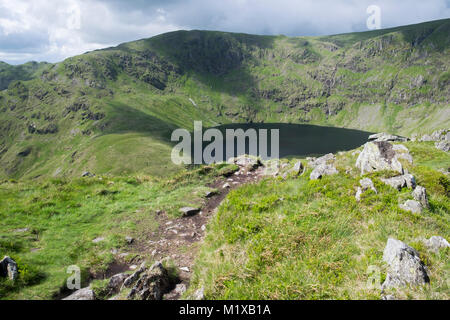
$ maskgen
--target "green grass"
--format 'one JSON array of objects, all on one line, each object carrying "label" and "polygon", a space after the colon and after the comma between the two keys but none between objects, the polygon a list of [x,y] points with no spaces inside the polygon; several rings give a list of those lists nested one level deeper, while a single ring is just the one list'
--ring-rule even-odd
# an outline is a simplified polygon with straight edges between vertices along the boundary
[{"label": "green grass", "polygon": [[[125,240],[125,236],[132,236],[138,241],[159,227],[154,217],[157,210],[163,210],[171,217],[180,217],[179,208],[186,206],[198,206],[203,203],[205,191],[210,190],[205,185],[217,176],[222,174],[227,167],[219,166],[208,169],[202,168],[186,171],[161,179],[144,176],[115,177],[109,176],[70,180],[60,179],[51,179],[39,182],[27,181],[7,181],[0,184],[0,255],[9,255],[18,261],[20,273],[19,281],[13,284],[7,281],[0,281],[0,299],[51,299],[62,288],[68,275],[65,270],[71,265],[77,265],[84,270],[85,275],[104,272],[115,259],[110,249],[116,249],[123,252],[130,252]],[[91,241],[98,237],[105,237],[105,240],[96,244]],[[28,228],[27,232],[17,232],[16,229]]]},{"label": "green grass", "polygon": [[399,209],[399,203],[411,198],[410,190],[405,189],[399,192],[380,182],[380,173],[369,175],[374,181],[379,194],[369,191],[363,194],[361,203],[357,203],[354,197],[360,179],[355,168],[348,175],[342,172],[357,159],[348,153],[338,156],[337,165],[341,173],[335,176],[329,176],[317,181],[308,181],[308,172],[299,178],[291,177],[286,180],[268,178],[256,184],[247,185],[231,192],[208,227],[208,234],[195,265],[193,285],[190,292],[204,285],[207,299],[380,299],[380,290],[371,288],[366,284],[373,275],[371,270],[378,270],[378,280],[382,282],[387,269],[381,257],[388,237],[399,239],[417,248],[430,269],[431,285],[421,289],[408,289],[397,293],[398,297],[409,298],[448,299],[450,293],[447,282],[448,276],[448,249],[435,254],[426,251],[417,238],[438,235],[448,239],[450,235],[448,228],[450,204],[448,193],[448,178],[427,165],[423,158],[428,154],[435,154],[448,164],[449,158],[448,154],[437,152],[431,145],[409,143],[409,147],[415,151],[416,164],[409,169],[415,175],[419,184],[427,187],[431,208],[422,214],[413,214]]}]

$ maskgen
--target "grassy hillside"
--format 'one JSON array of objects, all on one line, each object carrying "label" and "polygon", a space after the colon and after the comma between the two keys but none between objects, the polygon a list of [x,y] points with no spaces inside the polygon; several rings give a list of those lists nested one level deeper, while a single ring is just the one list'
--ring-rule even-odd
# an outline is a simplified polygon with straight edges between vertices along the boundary
[{"label": "grassy hillside", "polygon": [[[138,247],[131,247],[126,241],[127,236],[133,237],[135,242],[144,243],[148,240],[147,236],[158,228],[157,212],[162,210],[172,219],[180,216],[179,208],[187,206],[201,206],[205,199],[204,193],[212,189],[206,186],[225,170],[228,166],[219,165],[208,171],[201,169],[181,172],[166,178],[155,178],[147,176],[100,176],[93,178],[80,178],[71,180],[54,178],[41,183],[9,181],[0,183],[0,254],[10,256],[18,262],[20,277],[15,283],[0,277],[0,299],[51,299],[58,296],[68,276],[67,268],[72,265],[78,265],[82,270],[83,286],[87,285],[90,277],[94,276],[102,279],[113,263],[121,267],[128,265],[139,255],[139,259],[152,259],[151,252],[144,252]],[[104,239],[96,244],[92,241],[98,238]],[[127,253],[125,257],[119,257],[119,253]]]},{"label": "grassy hillside", "polygon": [[[373,179],[377,192],[366,191],[358,203],[354,196],[360,177],[354,165],[357,156],[351,151],[338,154],[336,162],[340,174],[309,181],[310,168],[303,176],[288,175],[286,179],[269,177],[240,187],[230,192],[208,225],[204,241],[196,244],[200,251],[193,269],[193,278],[187,295],[204,286],[206,299],[380,299],[380,290],[376,287],[371,288],[368,283],[375,275],[382,284],[387,268],[381,259],[388,236],[397,238],[416,248],[429,269],[430,286],[403,289],[395,293],[397,298],[448,299],[449,247],[435,254],[426,249],[420,239],[438,235],[449,239],[449,178],[437,170],[449,164],[449,154],[436,149],[432,142],[408,142],[407,146],[414,158],[414,164],[406,167],[427,190],[431,207],[419,215],[402,210],[397,206],[412,196],[406,187],[400,192],[382,183],[379,179],[385,172],[366,175]],[[162,227],[178,223],[179,208],[186,206],[202,207],[206,201],[205,192],[215,190],[209,185],[234,167],[221,164],[182,172],[163,178],[144,176],[102,176],[72,179],[53,178],[42,181],[4,181],[0,186],[0,254],[9,255],[18,262],[21,277],[14,283],[0,278],[0,299],[49,299],[58,297],[69,275],[65,272],[70,265],[81,266],[84,287],[93,276],[100,280],[127,269],[129,265],[146,259],[150,265],[155,258],[150,250],[143,250],[150,236],[160,225],[157,212],[161,210],[167,213],[169,221],[162,223]],[[132,236],[137,244],[132,246],[126,242],[126,236]],[[297,159],[290,159],[289,170]],[[100,282],[99,286],[107,284],[108,280]],[[180,248],[181,256],[186,249]]]},{"label": "grassy hillside", "polygon": [[5,90],[0,92],[0,177],[29,178],[44,176],[70,177],[79,175],[86,170],[98,173],[128,174],[135,172],[157,175],[178,171],[169,160],[171,145],[168,141],[172,129],[180,127],[191,129],[194,120],[203,120],[205,126],[234,122],[283,122],[328,125],[405,134],[430,132],[436,129],[449,127],[450,119],[449,45],[450,19],[384,30],[321,37],[301,37],[267,36],[205,31],[178,31],[70,58],[60,63],[30,68],[26,65],[13,67],[13,76],[0,75]]},{"label": "grassy hillside", "polygon": [[339,154],[336,161],[340,174],[316,180],[309,180],[310,169],[303,176],[290,175],[286,180],[269,178],[255,184],[249,184],[231,192],[208,227],[206,239],[195,265],[194,276],[189,294],[204,286],[206,299],[380,299],[380,286],[371,286],[371,279],[375,279],[380,285],[385,280],[386,266],[382,258],[388,237],[400,239],[418,250],[430,271],[430,287],[398,289],[395,295],[398,299],[449,299],[448,275],[449,271],[448,248],[434,254],[426,249],[420,239],[438,235],[449,238],[449,179],[437,169],[448,166],[450,155],[435,149],[432,143],[407,143],[416,164],[408,166],[408,170],[415,176],[418,184],[425,186],[429,194],[430,208],[421,214],[414,214],[400,209],[399,204],[411,197],[411,191],[405,188],[400,192],[379,181],[382,172],[365,175],[373,179],[377,192],[367,191],[359,203],[355,199],[355,192],[361,178],[354,164],[357,156],[350,152]]}]

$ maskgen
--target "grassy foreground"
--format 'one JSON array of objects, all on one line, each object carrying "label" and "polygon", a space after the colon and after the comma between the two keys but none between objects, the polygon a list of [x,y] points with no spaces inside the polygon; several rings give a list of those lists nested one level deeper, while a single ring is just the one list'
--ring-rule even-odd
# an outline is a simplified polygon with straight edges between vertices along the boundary
[{"label": "grassy foreground", "polygon": [[[127,247],[125,237],[130,236],[139,241],[158,227],[155,217],[156,211],[163,210],[170,216],[177,217],[179,207],[201,205],[205,192],[210,189],[204,186],[229,166],[217,165],[210,172],[202,168],[184,171],[169,178],[151,178],[146,176],[130,177],[116,177],[106,176],[71,180],[53,179],[36,182],[27,181],[19,182],[10,180],[0,184],[0,256],[9,255],[19,263],[20,278],[15,284],[0,278],[0,299],[50,299],[59,293],[69,275],[65,272],[70,265],[78,265],[82,270],[85,286],[89,275],[101,274],[105,272],[116,256],[111,251],[131,253],[125,259],[131,259],[136,256],[131,248]],[[99,237],[106,238],[96,244],[91,241]]]},{"label": "grassy foreground", "polygon": [[339,154],[336,162],[339,175],[325,177],[321,180],[309,181],[309,170],[301,177],[266,179],[257,184],[248,185],[231,192],[208,227],[208,234],[197,262],[191,292],[204,285],[207,299],[380,299],[380,290],[376,283],[383,283],[387,268],[382,259],[383,251],[389,236],[405,241],[419,251],[430,272],[431,284],[422,288],[406,289],[396,293],[397,298],[450,299],[448,249],[436,254],[428,252],[418,238],[439,235],[449,239],[450,186],[448,178],[436,170],[450,164],[450,155],[435,149],[432,143],[406,143],[416,162],[407,168],[415,175],[418,184],[427,188],[431,208],[419,215],[401,210],[398,205],[411,197],[411,191],[405,188],[400,192],[380,182],[378,173],[366,175],[374,180],[378,195],[371,191],[365,191],[359,204],[354,196],[361,178],[354,166],[357,155],[352,156],[350,152]]}]

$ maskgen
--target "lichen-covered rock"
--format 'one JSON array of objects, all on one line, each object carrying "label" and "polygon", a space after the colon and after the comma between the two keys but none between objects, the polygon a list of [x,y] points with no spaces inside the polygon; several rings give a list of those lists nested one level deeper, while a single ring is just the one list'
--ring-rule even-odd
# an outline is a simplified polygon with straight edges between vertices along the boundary
[{"label": "lichen-covered rock", "polygon": [[440,236],[433,236],[429,239],[426,239],[423,241],[426,247],[430,250],[434,252],[438,252],[441,249],[445,248],[450,247],[450,245],[448,241],[444,238]]},{"label": "lichen-covered rock", "polygon": [[147,270],[141,273],[136,283],[129,293],[127,297],[128,299],[151,300],[162,300],[164,294],[168,292],[170,288],[170,280],[168,272],[163,266],[161,262],[157,262]]},{"label": "lichen-covered rock", "polygon": [[296,162],[292,170],[296,175],[298,175],[302,174],[304,170],[304,166],[302,162],[301,161],[297,161],[299,162]]},{"label": "lichen-covered rock", "polygon": [[364,178],[359,181],[363,191],[370,189],[376,193],[377,193],[377,191],[374,185],[372,180],[369,178]]},{"label": "lichen-covered rock", "polygon": [[330,153],[328,154],[327,154],[318,158],[309,158],[308,165],[313,168],[315,168],[319,166],[324,164],[328,164],[336,159],[335,155],[331,153]]},{"label": "lichen-covered rock", "polygon": [[416,186],[416,187],[412,193],[413,196],[415,200],[420,202],[423,207],[428,208],[429,206],[428,198],[427,195],[426,190],[424,187],[420,186]]},{"label": "lichen-covered rock", "polygon": [[360,187],[358,187],[355,196],[356,201],[359,201],[357,202],[361,201],[361,196],[363,192],[362,188]]},{"label": "lichen-covered rock", "polygon": [[369,189],[370,189],[376,193],[377,193],[377,191],[374,185],[372,180],[369,178],[364,178],[359,181],[361,186],[357,188],[357,193],[356,191],[355,197],[358,202],[362,199],[361,198],[362,193]]},{"label": "lichen-covered rock", "polygon": [[416,183],[415,178],[413,175],[409,174],[404,174],[406,175],[397,176],[389,178],[381,178],[380,180],[384,183],[396,189],[400,190],[404,187],[409,187],[407,188],[413,189],[416,187]]},{"label": "lichen-covered rock", "polygon": [[389,238],[383,254],[383,259],[389,266],[385,282],[383,283],[382,288],[396,288],[408,285],[421,285],[429,282],[429,279],[426,267],[420,259],[418,252],[401,241],[391,238]]},{"label": "lichen-covered rock", "polygon": [[319,179],[325,175],[333,175],[338,173],[338,170],[332,165],[326,164],[322,164],[318,166],[311,172],[310,177],[311,180],[315,180]]},{"label": "lichen-covered rock", "polygon": [[17,278],[18,274],[18,267],[16,262],[8,256],[5,256],[0,262],[0,276],[3,277],[8,277],[9,279],[14,281]]},{"label": "lichen-covered rock", "polygon": [[421,213],[423,209],[421,203],[415,200],[407,200],[405,203],[400,205],[400,207],[401,209],[415,213]]},{"label": "lichen-covered rock", "polygon": [[146,262],[143,262],[137,270],[131,275],[127,278],[125,280],[123,284],[123,287],[131,287],[139,278],[142,272],[143,273],[146,269]]},{"label": "lichen-covered rock", "polygon": [[110,279],[107,286],[108,292],[111,295],[115,294],[119,292],[124,282],[128,277],[130,275],[128,275],[124,273],[120,273],[113,276]]},{"label": "lichen-covered rock", "polygon": [[383,170],[390,170],[398,172],[403,175],[403,167],[397,158],[396,153],[392,146],[389,142],[381,141],[379,142],[369,142],[364,145],[364,149],[359,155],[356,161],[356,167],[360,169],[362,175],[368,172]]},{"label": "lichen-covered rock", "polygon": [[441,142],[436,142],[435,145],[436,148],[443,151],[448,152],[450,151],[450,142],[446,141],[439,141]]},{"label": "lichen-covered rock", "polygon": [[95,300],[95,296],[94,292],[91,288],[87,287],[76,291],[72,294],[62,300]]},{"label": "lichen-covered rock", "polygon": [[252,170],[257,168],[262,165],[262,163],[258,157],[250,155],[241,155],[239,156],[234,158],[230,158],[228,161],[229,163],[233,163],[241,167],[244,167],[248,169],[248,170]]}]

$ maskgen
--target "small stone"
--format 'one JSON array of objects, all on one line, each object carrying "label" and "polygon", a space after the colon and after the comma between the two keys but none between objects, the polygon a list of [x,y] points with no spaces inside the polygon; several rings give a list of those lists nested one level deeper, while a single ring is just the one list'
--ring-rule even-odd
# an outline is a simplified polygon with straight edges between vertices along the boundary
[{"label": "small stone", "polygon": [[202,231],[205,231],[206,230],[206,226],[204,225],[202,225],[201,228]]},{"label": "small stone", "polygon": [[361,200],[361,196],[363,192],[361,188],[362,187],[358,187],[355,196],[356,201],[360,202],[359,201]]},{"label": "small stone", "polygon": [[17,277],[19,275],[18,271],[18,267],[16,262],[8,256],[5,256],[0,262],[0,277],[8,277],[9,279],[14,281]]},{"label": "small stone", "polygon": [[181,284],[177,284],[174,290],[177,294],[181,295],[185,293],[187,289],[186,285],[182,283]]},{"label": "small stone", "polygon": [[229,183],[225,183],[222,188],[225,189],[230,188],[230,184]]},{"label": "small stone", "polygon": [[194,215],[200,212],[200,208],[186,207],[184,207],[179,210],[182,213],[183,217],[193,216]]},{"label": "small stone", "polygon": [[105,237],[99,237],[92,240],[93,243],[97,243],[101,242],[105,240]]},{"label": "small stone", "polygon": [[180,270],[186,272],[190,272],[189,268],[187,267],[180,267]]},{"label": "small stone", "polygon": [[28,232],[29,230],[29,228],[20,228],[22,229],[17,229],[13,231],[16,233],[21,233]]},{"label": "small stone", "polygon": [[126,236],[125,239],[128,244],[132,244],[134,242],[134,238],[130,237],[131,236]]},{"label": "small stone", "polygon": [[208,191],[205,193],[205,197],[208,198],[210,198],[216,195],[218,193],[215,191]]}]

